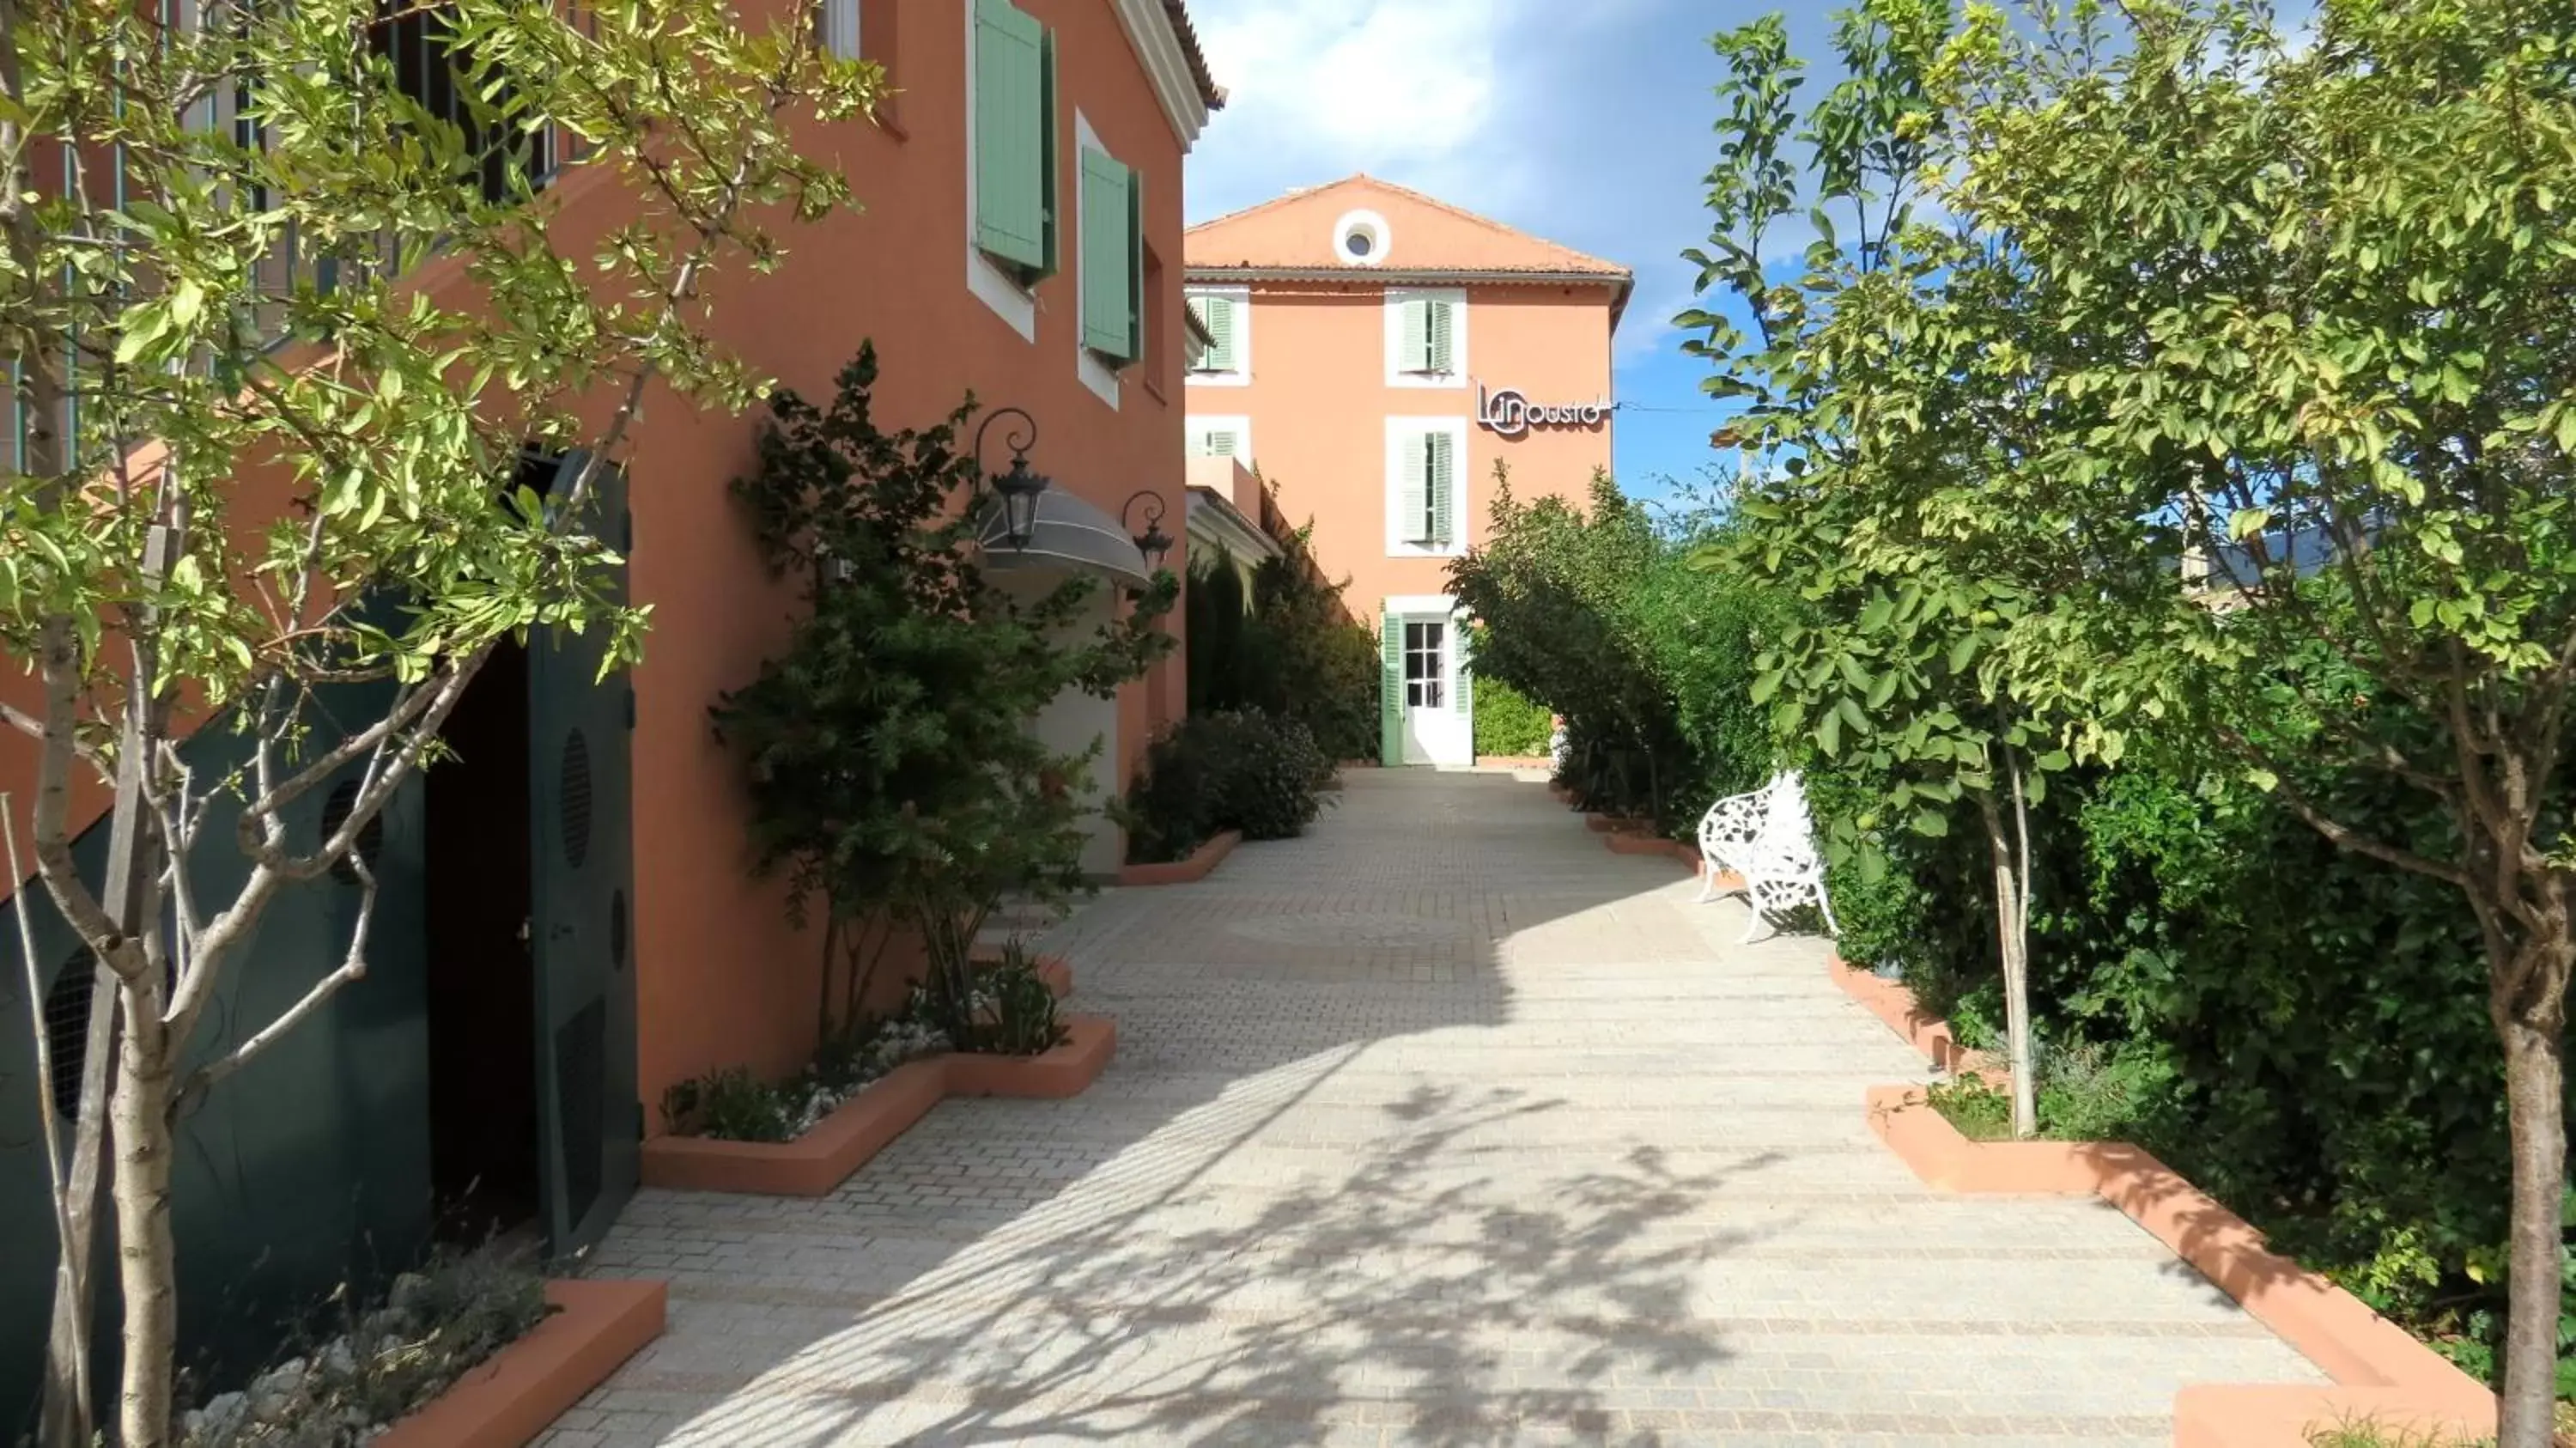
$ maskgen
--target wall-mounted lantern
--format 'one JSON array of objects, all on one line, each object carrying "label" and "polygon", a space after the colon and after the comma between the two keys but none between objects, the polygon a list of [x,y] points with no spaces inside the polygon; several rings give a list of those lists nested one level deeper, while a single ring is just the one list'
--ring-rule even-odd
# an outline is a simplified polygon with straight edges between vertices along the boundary
[{"label": "wall-mounted lantern", "polygon": [[[1151,490],[1143,490],[1130,497],[1122,511],[1122,524],[1131,530],[1131,535],[1149,568],[1158,570],[1174,545],[1174,540],[1163,532],[1159,526],[1167,512],[1160,495]],[[1140,516],[1144,522],[1141,531],[1136,529],[1136,520]]]},{"label": "wall-mounted lantern", "polygon": [[[1030,472],[1026,455],[1038,436],[1033,419],[1024,409],[1002,408],[988,415],[976,433],[974,453],[978,473],[987,478],[987,485],[998,499],[1003,527],[1003,541],[1013,550],[1025,550],[1034,536],[1040,497],[1050,486],[1050,478]],[[1006,417],[1017,418],[1017,425],[1005,435],[1005,444],[1014,453],[1009,472],[995,475],[983,474],[984,439],[994,423]]]}]

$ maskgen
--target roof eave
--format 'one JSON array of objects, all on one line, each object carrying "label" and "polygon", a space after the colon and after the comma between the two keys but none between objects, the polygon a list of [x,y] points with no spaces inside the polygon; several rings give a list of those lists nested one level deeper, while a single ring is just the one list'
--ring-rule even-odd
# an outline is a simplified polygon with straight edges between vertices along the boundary
[{"label": "roof eave", "polygon": [[1223,106],[1226,94],[1213,81],[1182,0],[1114,0],[1118,16],[1185,153],[1193,146],[1215,110]]},{"label": "roof eave", "polygon": [[1245,555],[1261,558],[1277,557],[1283,552],[1279,543],[1230,501],[1212,488],[1199,485],[1190,485],[1186,521],[1201,528],[1219,541],[1241,544]]},{"label": "roof eave", "polygon": [[1618,304],[1623,306],[1633,285],[1632,273],[1555,269],[1398,268],[1392,267],[1223,265],[1184,264],[1184,280],[1191,283],[1288,282],[1332,282],[1407,285],[1493,284],[1498,285],[1576,285],[1612,288],[1618,295]]}]

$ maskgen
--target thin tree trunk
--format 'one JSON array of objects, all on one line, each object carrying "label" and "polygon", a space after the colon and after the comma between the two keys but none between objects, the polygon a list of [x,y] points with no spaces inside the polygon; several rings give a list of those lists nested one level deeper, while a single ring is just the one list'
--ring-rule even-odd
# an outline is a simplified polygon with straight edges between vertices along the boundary
[{"label": "thin tree trunk", "polygon": [[162,1448],[171,1441],[177,1310],[174,1239],[171,1224],[172,1072],[160,974],[157,963],[125,988],[126,1022],[113,1108],[116,1167],[114,1184],[124,1316],[119,1420],[121,1448]]},{"label": "thin tree trunk", "polygon": [[822,949],[817,1016],[818,1046],[831,1040],[834,1034],[831,1007],[833,968],[838,957],[841,920],[839,912],[826,901],[827,923]]},{"label": "thin tree trunk", "polygon": [[1993,861],[1999,944],[2002,957],[2014,1136],[2024,1140],[2036,1135],[2035,1077],[2031,1057],[2026,946],[2026,919],[2014,851],[2003,821],[1999,803],[1990,791],[1978,796]]},{"label": "thin tree trunk", "polygon": [[[92,966],[94,975],[82,1073],[74,1114],[71,1152],[64,1185],[63,1239],[47,1345],[39,1440],[43,1448],[93,1448],[95,1403],[90,1368],[98,1265],[97,1228],[103,1196],[109,1088],[117,1045],[119,980],[102,960]],[[48,1120],[42,1129],[58,1131],[58,1123]]]},{"label": "thin tree trunk", "polygon": [[2516,1015],[2499,1024],[2506,1060],[2513,1179],[2509,1242],[2508,1321],[2505,1339],[2499,1448],[2549,1448],[2552,1444],[2561,1288],[2562,1202],[2567,1189],[2563,1078],[2563,1031],[2554,1008],[2537,1023]]},{"label": "thin tree trunk", "polygon": [[[71,1159],[64,1186],[67,1229],[46,1351],[38,1436],[43,1448],[90,1448],[93,1435],[88,1361],[95,1233],[108,1075],[116,1018],[115,980],[103,957],[94,965],[97,972]],[[74,446],[63,434],[67,394],[56,330],[41,321],[12,338],[23,419],[19,465],[26,476],[49,480],[36,499],[40,512],[58,509]],[[28,140],[15,117],[0,117],[0,153],[9,163],[0,178],[0,234],[32,295],[29,316],[40,316],[42,305],[60,302],[58,273],[40,262],[40,228],[33,214],[34,189],[27,169]],[[0,94],[19,115],[27,103],[21,57],[25,7],[16,0],[0,0]],[[67,654],[76,647],[69,618],[48,619],[42,649]],[[36,848],[45,849],[44,802],[39,799]],[[55,1132],[58,1123],[48,1120],[41,1129]],[[67,789],[67,778],[47,781]]]}]

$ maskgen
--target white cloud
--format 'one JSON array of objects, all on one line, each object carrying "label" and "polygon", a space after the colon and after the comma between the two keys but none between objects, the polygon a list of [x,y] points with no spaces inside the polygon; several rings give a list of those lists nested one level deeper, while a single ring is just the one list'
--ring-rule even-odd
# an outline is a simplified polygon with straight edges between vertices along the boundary
[{"label": "white cloud", "polygon": [[1691,304],[1691,270],[1676,253],[1706,236],[1701,179],[1714,150],[1708,32],[1777,5],[1772,0],[1593,0],[1189,0],[1214,76],[1230,95],[1189,159],[1187,213],[1196,222],[1362,171],[1635,269],[1638,283],[1615,344],[1622,373],[1678,354],[1671,316]]},{"label": "white cloud", "polygon": [[1532,126],[1548,120],[1541,107],[1514,104],[1538,92],[1532,77],[1546,64],[1548,36],[1614,19],[1640,0],[1593,0],[1572,18],[1545,0],[1194,0],[1192,11],[1212,68],[1230,97],[1192,159],[1190,211],[1198,219],[1260,202],[1296,185],[1316,184],[1365,170],[1475,209],[1496,209],[1527,193],[1527,173],[1491,162]]}]

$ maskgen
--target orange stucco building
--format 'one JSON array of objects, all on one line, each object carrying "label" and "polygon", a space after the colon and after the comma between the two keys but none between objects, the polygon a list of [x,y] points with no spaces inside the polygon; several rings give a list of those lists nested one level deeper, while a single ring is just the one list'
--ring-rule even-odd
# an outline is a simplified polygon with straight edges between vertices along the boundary
[{"label": "orange stucco building", "polygon": [[1190,228],[1184,249],[1189,305],[1206,335],[1187,378],[1191,453],[1233,456],[1255,468],[1291,520],[1313,519],[1315,550],[1329,575],[1350,577],[1346,601],[1357,616],[1378,621],[1385,652],[1384,763],[1466,764],[1473,760],[1472,671],[1447,585],[1448,561],[1472,548],[1487,519],[1498,468],[1507,468],[1516,497],[1583,496],[1592,473],[1612,460],[1612,337],[1632,288],[1630,271],[1368,176],[1353,176]]},{"label": "orange stucco building", "polygon": [[[219,1175],[301,1162],[311,1222],[274,1203],[234,1226],[263,1238],[307,1238],[325,1258],[297,1270],[328,1286],[358,1235],[383,1260],[449,1179],[496,1163],[428,1160],[448,1151],[543,1154],[544,1216],[563,1251],[595,1238],[632,1184],[635,1138],[663,1129],[654,1105],[672,1082],[734,1064],[774,1077],[800,1066],[814,1049],[819,937],[788,925],[779,882],[753,878],[740,765],[713,736],[707,710],[720,692],[744,685],[789,636],[797,589],[767,576],[728,481],[754,469],[761,416],[704,415],[657,391],[621,457],[632,529],[628,589],[653,611],[643,662],[594,708],[576,789],[568,740],[541,735],[558,710],[531,679],[551,666],[522,659],[475,718],[501,787],[492,798],[453,802],[468,766],[439,766],[395,798],[369,843],[387,890],[375,934],[384,960],[281,1045],[225,1085],[242,1109],[206,1108],[187,1130],[236,1134],[193,1153]],[[716,340],[786,386],[827,399],[837,370],[872,339],[882,367],[875,414],[886,427],[933,424],[970,392],[987,408],[1024,408],[1036,426],[1029,467],[1053,480],[1044,517],[1118,542],[1157,504],[1177,540],[1186,506],[1182,160],[1220,102],[1180,0],[744,0],[747,23],[811,14],[834,50],[881,61],[894,91],[874,123],[797,121],[796,143],[844,169],[865,209],[783,232],[788,256],[775,275],[727,274],[714,306]],[[1066,698],[1036,726],[1056,745],[1104,744],[1089,793],[1121,790],[1150,737],[1186,701],[1180,652],[1113,701]],[[317,974],[344,884],[328,877],[294,888],[238,973],[262,1003]],[[575,164],[541,180],[559,251],[580,258],[637,206],[614,175]],[[34,905],[53,983],[42,1002],[0,998],[0,1031],[23,1052],[28,1010],[63,1016],[87,975],[48,902]],[[256,1182],[181,1179],[181,1233],[212,1237],[263,1199]],[[569,837],[578,800],[580,897],[613,913],[549,927],[543,902],[548,853]],[[1044,544],[1010,564],[1041,587],[1070,567],[1108,573],[1097,607],[1117,610],[1142,572]],[[18,1301],[40,1293],[50,1264],[25,1253],[30,1284],[0,1271],[0,1347],[22,1362]],[[0,788],[23,812],[33,793],[33,742],[0,730]],[[536,1103],[496,1103],[490,1077],[522,1071],[531,1028],[540,1043]],[[0,1218],[12,1219],[35,1158],[0,1143]],[[404,284],[462,306],[468,293],[453,260],[427,264]],[[33,1120],[23,1061],[0,1061],[0,1112]],[[1102,820],[1085,865],[1114,870],[1124,841]],[[0,699],[28,707],[34,682],[18,667],[0,671]],[[244,496],[291,496],[284,475],[237,479]],[[43,896],[0,879],[0,914]],[[567,1054],[556,1016],[602,1040]],[[354,1178],[385,1199],[346,1218]],[[83,821],[98,821],[105,793],[83,791]],[[197,1250],[192,1260],[220,1279],[222,1254]],[[1000,427],[988,469],[1008,466]]]}]

